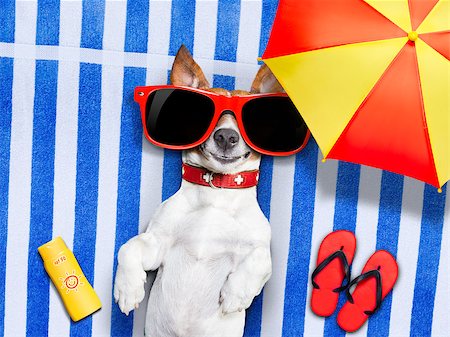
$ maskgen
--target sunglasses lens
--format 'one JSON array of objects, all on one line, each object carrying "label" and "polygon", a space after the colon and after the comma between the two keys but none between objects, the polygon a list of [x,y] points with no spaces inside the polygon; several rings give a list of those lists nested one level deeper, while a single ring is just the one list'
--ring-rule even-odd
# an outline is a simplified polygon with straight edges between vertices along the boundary
[{"label": "sunglasses lens", "polygon": [[261,97],[247,102],[242,109],[242,119],[245,130],[249,138],[254,145],[262,149],[273,152],[287,152],[294,151],[300,148],[303,144],[308,131],[307,127],[295,106],[288,97]]},{"label": "sunglasses lens", "polygon": [[205,96],[191,91],[179,89],[160,89],[151,93],[148,98],[146,106],[146,129],[151,138],[163,144],[183,146],[191,144],[198,141],[206,132],[212,121],[214,114],[214,104],[212,100]]}]

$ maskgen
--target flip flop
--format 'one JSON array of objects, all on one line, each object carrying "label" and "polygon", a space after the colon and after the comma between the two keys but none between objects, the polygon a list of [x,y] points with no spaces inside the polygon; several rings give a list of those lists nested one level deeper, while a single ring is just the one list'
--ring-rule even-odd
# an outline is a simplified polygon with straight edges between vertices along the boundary
[{"label": "flip flop", "polygon": [[[369,259],[364,267],[360,276],[351,281],[346,291],[347,301],[338,314],[337,319],[338,325],[344,330],[348,332],[353,332],[357,330],[364,324],[368,317],[374,314],[380,307],[382,301],[385,297],[392,289],[397,279],[398,273],[398,266],[394,257],[388,251],[380,250],[374,253]],[[356,286],[352,294],[350,294],[350,290],[355,284]]]},{"label": "flip flop", "polygon": [[[338,302],[339,292],[345,290],[350,280],[350,276],[349,265],[352,263],[356,248],[356,238],[352,232],[344,230],[338,230],[327,235],[323,240],[318,251],[317,266],[313,272],[311,279],[313,287],[311,298],[311,308],[314,313],[319,316],[326,317],[330,316],[335,310]],[[346,284],[342,285],[345,278]]]}]

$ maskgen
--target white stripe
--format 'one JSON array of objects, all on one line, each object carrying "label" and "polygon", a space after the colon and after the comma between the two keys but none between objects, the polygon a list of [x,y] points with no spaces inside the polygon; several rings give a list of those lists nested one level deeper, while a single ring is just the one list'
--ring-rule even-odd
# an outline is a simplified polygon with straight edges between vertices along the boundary
[{"label": "white stripe", "polygon": [[114,51],[123,52],[124,48],[125,37],[126,23],[127,1],[106,1],[105,6],[104,30],[103,37],[103,50],[109,50]]},{"label": "white stripe", "polygon": [[[17,281],[25,279],[28,272],[28,254],[29,236],[32,146],[34,97],[35,71],[35,61],[21,61],[14,59],[12,111],[10,172],[9,189],[8,232],[8,242],[6,260],[5,301],[5,336],[19,336],[25,334],[26,326],[27,291],[26,285],[17,288]],[[12,44],[12,57],[22,54],[25,48],[27,54],[32,59],[35,54],[36,29],[37,7],[37,2],[20,2],[16,3],[15,18],[15,41],[22,45]]]},{"label": "white stripe", "polygon": [[[92,328],[92,335],[109,335],[111,326],[112,290],[112,273],[114,261],[114,257],[116,226],[118,178],[118,172],[120,145],[120,137],[124,71],[123,67],[117,66],[102,66],[101,106],[100,142],[99,165],[99,178],[97,224],[94,288],[102,301],[102,310],[93,315]],[[106,2],[105,9],[103,48],[120,51],[124,49],[126,18],[126,2]],[[117,62],[123,61],[123,54],[117,53]]]},{"label": "white stripe", "polygon": [[171,1],[158,1],[154,2],[151,2],[149,10],[148,45],[148,51],[144,67],[147,67],[147,83],[158,84],[166,84],[168,71],[171,67],[174,58],[169,56],[168,55],[170,37],[171,23]]},{"label": "white stripe", "polygon": [[[164,153],[163,149],[157,148],[145,139],[143,139],[142,165],[141,172],[141,178],[140,219],[139,232],[141,233],[145,231],[157,207],[161,204],[162,194],[162,170],[164,157]],[[134,311],[133,334],[134,337],[139,337],[143,336],[143,329],[145,325],[145,320],[148,300],[150,293],[150,289],[156,274],[155,272],[149,272],[145,286],[145,295],[143,301],[140,303],[139,308]]]},{"label": "white stripe", "polygon": [[[78,110],[78,96],[79,64],[70,62],[60,62],[58,66],[57,112],[56,117],[55,144],[55,166],[54,189],[53,232],[53,237],[61,236],[71,251],[73,244],[75,213],[76,175],[77,140]],[[67,315],[55,287],[51,287],[50,296],[49,331],[49,336],[65,336],[70,335],[70,321],[65,319],[60,318]]]},{"label": "white stripe", "polygon": [[448,335],[449,327],[450,290],[450,235],[449,231],[450,221],[450,188],[447,188],[446,205],[444,215],[444,220],[442,238],[441,251],[439,269],[436,290],[434,307],[432,331],[432,336],[444,336]]},{"label": "white stripe", "polygon": [[[149,143],[143,135],[142,144],[142,151],[141,174],[140,197],[139,232],[144,232],[147,228],[149,222],[157,206],[161,203],[162,197],[162,175],[164,155],[164,150]],[[153,53],[168,54],[170,38],[170,30],[171,2],[162,2],[159,1],[151,3],[149,11],[149,36],[148,51]],[[146,294],[138,309],[134,310],[133,336],[138,337],[143,336],[143,331],[145,324],[145,318],[149,294],[154,275],[151,273],[145,286]],[[147,67],[146,85],[166,84],[167,80],[167,61],[164,63],[154,63],[150,58]]]},{"label": "white stripe", "polygon": [[151,1],[149,8],[148,38],[148,52],[151,53],[163,55],[167,55],[170,37],[171,23],[170,17],[171,18],[172,0],[165,0],[163,1]]},{"label": "white stripe", "polygon": [[256,72],[250,72],[246,71],[245,66],[241,69],[241,64],[254,64],[258,68],[257,63],[257,59],[259,52],[259,46],[261,25],[262,9],[262,3],[253,1],[243,1],[241,4],[240,21],[237,51],[236,66],[236,71],[237,77],[235,83],[235,89],[250,90],[252,82]]},{"label": "white stripe", "polygon": [[[155,209],[162,202],[162,174],[164,154],[164,150],[151,144],[143,137],[142,148],[143,146],[141,169],[141,175],[140,214],[140,219],[139,232],[145,231]],[[160,2],[151,3],[149,17],[149,36],[151,36],[156,40],[149,40],[148,51],[164,54],[168,54],[170,39],[170,32],[171,22],[166,18],[170,18],[171,10],[171,2],[168,1]],[[155,64],[149,64],[147,69],[146,78],[146,85],[154,85],[165,84],[167,80],[167,66]],[[153,24],[154,20],[157,23]]]},{"label": "white stripe", "polygon": [[162,201],[162,180],[163,172],[164,150],[155,146],[143,137],[142,150],[141,179],[140,205],[139,226],[139,232],[141,233],[145,231],[156,209]]},{"label": "white stripe", "polygon": [[421,227],[421,218],[423,207],[423,202],[424,184],[414,179],[405,178],[404,182],[403,197],[398,244],[397,257],[397,261],[399,268],[399,274],[397,282],[393,290],[390,323],[390,334],[393,336],[409,335],[410,327],[410,320],[412,309],[419,247]]},{"label": "white stripe", "polygon": [[195,14],[194,41],[193,52],[192,50],[194,56],[208,59],[214,59],[216,42],[218,6],[218,0],[213,0],[209,1],[196,1]]},{"label": "white stripe", "polygon": [[[150,53],[146,54],[142,53],[126,52],[81,48],[58,46],[14,44],[0,42],[0,57],[16,57],[16,59],[26,59],[33,60],[38,59],[45,60],[68,61],[89,63],[96,64],[146,68],[149,65],[155,65],[170,70],[174,59],[173,56]],[[254,74],[259,68],[258,64],[240,63],[218,60],[210,60],[202,58],[196,58],[197,63],[201,64],[202,68],[207,69],[214,69],[215,74],[235,77],[240,74],[237,72]]]},{"label": "white stripe", "polygon": [[20,1],[16,1],[15,16],[15,23],[14,40],[16,44],[34,45],[36,41],[36,33],[37,11],[37,2]]},{"label": "white stripe", "polygon": [[[382,170],[372,168],[365,166],[361,166],[360,174],[360,178],[355,235],[357,239],[357,246],[354,261],[352,264],[352,279],[361,274],[362,270],[368,259],[375,251],[377,242],[377,234],[379,211],[380,194],[381,186]],[[367,336],[368,323],[366,323],[357,331],[350,336]]]},{"label": "white stripe", "polygon": [[290,231],[295,165],[295,156],[288,157],[279,157],[274,159],[272,183],[271,208],[270,222],[272,230],[272,235],[271,248],[273,271],[271,278],[264,287],[264,296],[262,312],[261,336],[266,337],[281,336],[284,303],[285,281],[287,266],[287,262],[289,251]]},{"label": "white stripe", "polygon": [[80,45],[81,32],[82,12],[82,1],[61,1],[60,6],[60,27],[59,46],[74,47],[78,48]]},{"label": "white stripe", "polygon": [[[200,1],[196,3],[195,14],[194,50],[193,51],[193,55],[195,59],[206,59],[213,60],[215,53],[217,26],[218,0],[213,0],[211,1]],[[214,71],[213,67],[202,67],[202,69],[212,87]]]},{"label": "white stripe", "polygon": [[28,253],[29,241],[30,207],[31,179],[32,144],[34,99],[35,73],[35,61],[21,60],[15,59],[14,64],[12,102],[12,114],[10,160],[9,193],[8,226],[8,232],[6,262],[5,303],[5,336],[25,336],[26,324],[27,294]]},{"label": "white stripe", "polygon": [[101,114],[100,139],[99,178],[97,228],[95,266],[95,273],[94,288],[102,301],[102,310],[93,316],[92,335],[110,334],[112,299],[112,274],[114,259],[116,219],[117,210],[118,166],[120,143],[120,129],[122,105],[123,75],[123,68],[104,66],[102,70],[102,91]]},{"label": "white stripe", "polygon": [[[55,138],[55,166],[54,189],[53,230],[53,237],[61,236],[69,248],[73,249],[74,224],[75,220],[76,172],[78,111],[78,100],[79,66],[78,62],[70,62],[60,61],[58,67],[57,108]],[[81,2],[72,2],[62,1],[60,7],[60,44],[78,47],[80,42],[82,7]],[[49,297],[49,336],[70,336],[70,320],[55,287],[51,286]],[[61,317],[68,317],[62,320]]]},{"label": "white stripe", "polygon": [[307,298],[305,314],[305,323],[304,330],[306,335],[313,336],[319,336],[323,335],[324,324],[325,320],[321,317],[315,315],[310,309],[311,293],[311,281],[310,283],[311,274],[316,265],[317,256],[320,244],[326,235],[333,231],[336,190],[336,182],[338,167],[338,161],[330,160],[322,164],[322,155],[319,150],[317,169],[316,198],[315,198],[313,226],[311,242],[311,253],[310,257]]}]

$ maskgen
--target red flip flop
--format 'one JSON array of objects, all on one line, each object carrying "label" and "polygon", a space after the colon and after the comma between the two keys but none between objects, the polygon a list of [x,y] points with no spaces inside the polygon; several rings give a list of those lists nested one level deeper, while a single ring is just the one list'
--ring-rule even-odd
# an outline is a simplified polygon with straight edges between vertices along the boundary
[{"label": "red flip flop", "polygon": [[[371,315],[375,313],[379,308],[383,299],[392,289],[397,279],[398,273],[398,266],[394,257],[388,251],[380,250],[374,253],[369,259],[364,267],[361,275],[351,281],[346,291],[347,301],[338,314],[337,319],[338,325],[344,330],[348,332],[353,332],[359,329]],[[350,294],[350,288],[355,285],[356,286],[352,294]]]},{"label": "red flip flop", "polygon": [[[331,315],[335,310],[338,302],[339,292],[345,290],[350,280],[350,276],[349,265],[352,263],[356,248],[356,238],[352,232],[344,230],[338,230],[327,235],[323,240],[320,246],[317,259],[317,268],[313,271],[311,279],[313,287],[311,298],[311,309],[317,315],[327,317]],[[342,284],[345,278],[345,285]]]}]

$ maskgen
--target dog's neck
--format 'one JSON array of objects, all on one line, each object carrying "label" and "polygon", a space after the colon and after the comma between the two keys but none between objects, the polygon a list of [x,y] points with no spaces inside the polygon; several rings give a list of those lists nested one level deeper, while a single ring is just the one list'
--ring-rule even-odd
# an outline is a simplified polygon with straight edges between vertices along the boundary
[{"label": "dog's neck", "polygon": [[243,209],[250,209],[258,205],[257,202],[257,191],[256,187],[257,186],[243,189],[235,189],[217,188],[217,189],[192,183],[185,180],[182,180],[181,186],[178,192],[182,198],[184,198],[191,208],[196,209],[200,209],[204,207],[211,207],[224,210],[233,214]]}]

